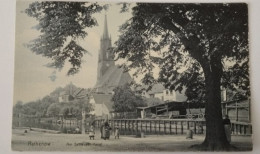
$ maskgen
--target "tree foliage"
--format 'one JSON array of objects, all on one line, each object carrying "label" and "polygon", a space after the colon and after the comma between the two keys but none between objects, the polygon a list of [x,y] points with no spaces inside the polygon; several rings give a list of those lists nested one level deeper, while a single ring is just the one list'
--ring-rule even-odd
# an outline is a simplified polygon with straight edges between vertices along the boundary
[{"label": "tree foliage", "polygon": [[47,114],[50,116],[62,116],[71,118],[72,117],[77,118],[81,118],[82,116],[82,110],[83,110],[87,113],[88,113],[94,110],[92,104],[90,104],[87,98],[83,98],[85,99],[78,99],[68,103],[55,103],[50,105],[47,110]]},{"label": "tree foliage", "polygon": [[116,59],[121,58],[126,58],[129,62],[124,66],[128,69],[133,68],[137,70],[136,74],[145,74],[142,82],[153,85],[154,75],[153,69],[156,63],[160,68],[159,81],[165,83],[166,87],[181,91],[184,85],[188,88],[186,94],[190,100],[202,100],[205,95],[205,82],[204,70],[212,64],[208,63],[215,63],[212,59],[219,60],[218,64],[219,72],[222,77],[222,86],[234,89],[241,86],[246,92],[249,96],[248,60],[248,36],[247,13],[247,6],[243,4],[153,4],[139,3],[133,10],[133,17],[120,27],[122,35],[116,43],[117,47],[114,50],[117,55]]},{"label": "tree foliage", "polygon": [[146,104],[144,100],[143,100],[141,96],[135,94],[135,93],[131,88],[129,84],[125,84],[125,85],[117,87],[114,90],[114,94],[112,98],[113,103],[114,101],[113,108],[115,112],[131,112],[135,111],[136,107],[139,107],[146,106]]},{"label": "tree foliage", "polygon": [[81,66],[83,54],[88,52],[77,43],[77,40],[86,37],[88,33],[84,30],[97,25],[96,19],[92,16],[93,14],[101,11],[103,7],[96,3],[78,2],[51,2],[45,1],[41,2],[35,2],[31,3],[29,7],[25,11],[27,15],[33,17],[40,23],[34,27],[41,32],[40,36],[27,45],[35,53],[51,59],[53,61],[46,66],[53,67],[59,69],[63,68],[66,61],[70,62],[72,67],[68,70],[68,75],[74,74],[78,72]]},{"label": "tree foliage", "polygon": [[[48,116],[57,116],[62,115],[66,117],[68,117],[70,112],[70,116],[77,117],[81,117],[81,113],[83,109],[87,114],[91,111],[93,111],[93,107],[89,102],[89,101],[88,97],[77,98],[73,98],[73,100],[69,102],[65,103],[63,102],[59,102],[59,98],[63,92],[69,93],[70,92],[74,89],[81,89],[76,87],[76,86],[72,84],[69,84],[63,88],[61,87],[56,88],[55,90],[48,95],[38,100],[25,103],[19,101],[14,105],[13,109],[13,113],[17,114],[20,113],[33,116],[37,116],[41,117]],[[88,94],[89,90],[87,90]]]},{"label": "tree foliage", "polygon": [[201,101],[205,100],[206,128],[206,137],[201,147],[204,150],[226,150],[230,148],[226,138],[222,121],[221,102],[221,86],[235,90],[241,88],[245,90],[244,94],[249,96],[248,59],[248,12],[247,5],[239,3],[225,4],[193,4],[139,3],[132,8],[133,16],[125,24],[121,26],[121,34],[114,50],[117,59],[123,58],[129,60],[124,66],[127,70],[132,69],[137,69],[136,74],[144,74],[143,83],[151,85],[156,82],[154,75],[154,69],[157,64],[160,69],[158,81],[162,82],[170,89],[182,91],[183,87],[187,87],[186,93],[189,100],[196,101]]}]

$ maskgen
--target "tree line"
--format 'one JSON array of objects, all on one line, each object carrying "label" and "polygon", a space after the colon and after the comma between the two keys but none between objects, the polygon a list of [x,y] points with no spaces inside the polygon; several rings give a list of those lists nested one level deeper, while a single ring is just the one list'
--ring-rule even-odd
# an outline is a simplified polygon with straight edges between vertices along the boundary
[{"label": "tree line", "polygon": [[[57,88],[52,92],[48,95],[42,98],[35,101],[24,103],[21,101],[19,101],[14,105],[13,110],[13,114],[21,114],[33,116],[38,117],[58,117],[56,116],[72,117],[81,118],[81,113],[83,108],[87,113],[88,113],[93,110],[93,108],[90,103],[89,105],[88,99],[87,97],[79,99],[75,99],[69,102],[60,102],[59,98],[61,93],[65,91],[66,93],[71,85],[67,85],[67,86],[63,88],[61,87]],[[78,88],[74,86],[74,88],[76,88],[77,89]]]}]

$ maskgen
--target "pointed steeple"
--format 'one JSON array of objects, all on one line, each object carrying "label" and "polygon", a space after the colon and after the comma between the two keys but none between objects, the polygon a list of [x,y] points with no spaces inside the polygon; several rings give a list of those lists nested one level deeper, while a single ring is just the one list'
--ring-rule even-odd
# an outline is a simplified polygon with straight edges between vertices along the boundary
[{"label": "pointed steeple", "polygon": [[107,15],[105,14],[104,28],[103,35],[103,39],[109,39],[108,31],[107,20]]}]

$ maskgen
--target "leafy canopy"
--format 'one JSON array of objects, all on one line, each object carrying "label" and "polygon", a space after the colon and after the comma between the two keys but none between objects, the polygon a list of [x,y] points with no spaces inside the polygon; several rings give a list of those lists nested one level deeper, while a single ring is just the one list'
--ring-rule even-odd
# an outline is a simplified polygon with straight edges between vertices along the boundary
[{"label": "leafy canopy", "polygon": [[78,72],[81,66],[83,54],[89,53],[77,43],[77,40],[86,37],[88,33],[85,30],[85,28],[92,27],[97,25],[96,19],[92,16],[93,14],[101,11],[103,7],[96,3],[78,2],[50,2],[35,2],[31,3],[29,7],[25,10],[26,14],[30,16],[35,18],[39,23],[35,28],[41,32],[40,36],[29,43],[28,46],[33,52],[39,55],[52,59],[51,63],[46,66],[53,67],[58,69],[62,69],[67,60],[72,66],[69,70],[67,74],[70,75],[74,74]]},{"label": "leafy canopy", "polygon": [[131,112],[135,111],[136,107],[139,107],[146,106],[145,100],[143,100],[143,99],[140,95],[136,95],[134,91],[131,88],[129,84],[125,84],[125,85],[117,87],[114,90],[114,94],[112,98],[113,103],[114,101],[113,108],[115,112]]},{"label": "leafy canopy", "polygon": [[[193,4],[139,3],[132,9],[133,17],[128,20],[125,24],[120,27],[121,34],[114,50],[117,59],[123,58],[129,60],[124,66],[127,70],[132,69],[137,69],[136,74],[144,74],[143,83],[150,85],[157,81],[162,82],[171,89],[179,90],[181,93],[183,86],[187,87],[186,94],[189,100],[200,101],[205,98],[205,77],[214,70],[218,72],[223,87],[234,89],[240,88],[244,90],[243,95],[249,95],[248,58],[248,33],[247,4]],[[155,66],[159,66],[160,70],[158,80],[154,77],[155,73],[154,70]]]}]

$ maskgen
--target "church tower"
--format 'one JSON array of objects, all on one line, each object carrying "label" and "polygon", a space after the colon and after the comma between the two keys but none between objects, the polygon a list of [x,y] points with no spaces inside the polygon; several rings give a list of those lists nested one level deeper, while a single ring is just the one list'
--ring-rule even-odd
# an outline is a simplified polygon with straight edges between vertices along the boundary
[{"label": "church tower", "polygon": [[112,68],[115,64],[114,60],[113,59],[113,54],[108,50],[111,46],[111,37],[109,37],[108,30],[107,20],[107,16],[105,14],[104,27],[103,36],[101,38],[100,43],[100,47],[98,61],[98,68],[97,73],[98,71],[97,78],[97,82],[102,79],[102,78],[106,72],[112,65]]},{"label": "church tower", "polygon": [[109,94],[113,93],[113,89],[116,87],[121,86],[127,83],[129,83],[133,81],[131,77],[128,72],[124,72],[123,68],[121,68],[117,65],[115,65],[115,63],[113,53],[108,50],[111,46],[111,37],[109,37],[107,20],[107,16],[105,15],[103,36],[101,36],[100,45],[99,55],[98,60],[97,77],[97,81],[94,88],[95,88],[95,92],[101,94]]}]

